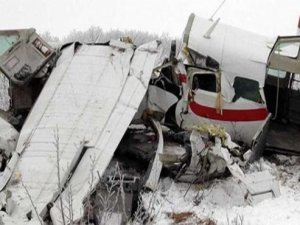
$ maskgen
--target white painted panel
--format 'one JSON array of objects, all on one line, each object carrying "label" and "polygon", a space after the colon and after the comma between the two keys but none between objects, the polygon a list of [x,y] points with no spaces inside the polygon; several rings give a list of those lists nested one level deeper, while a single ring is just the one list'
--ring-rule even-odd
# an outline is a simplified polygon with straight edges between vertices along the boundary
[{"label": "white painted panel", "polygon": [[[84,198],[90,190],[99,181],[97,171],[102,176],[112,157],[119,143],[138,108],[147,90],[152,71],[154,67],[156,59],[159,53],[157,42],[151,42],[140,47],[136,50],[131,63],[130,73],[126,82],[122,89],[122,93],[115,106],[107,122],[103,128],[103,132],[97,133],[96,145],[92,148],[89,148],[82,159],[71,180],[70,185],[72,188],[73,197],[74,201],[73,206],[74,218],[77,219],[81,217],[83,211],[82,206],[82,202]],[[91,182],[91,167],[92,161],[95,161],[95,166],[93,170],[94,178],[92,185]],[[67,191],[63,193],[63,199],[67,199],[68,192]],[[57,201],[55,207],[59,207]]]}]

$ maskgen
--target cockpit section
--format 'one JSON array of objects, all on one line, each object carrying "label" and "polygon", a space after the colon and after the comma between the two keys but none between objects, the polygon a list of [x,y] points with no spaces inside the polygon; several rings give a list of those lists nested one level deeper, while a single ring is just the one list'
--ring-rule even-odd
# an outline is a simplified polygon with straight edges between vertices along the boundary
[{"label": "cockpit section", "polygon": [[14,118],[14,121],[20,120],[16,125],[16,127],[21,126],[40,92],[51,71],[56,60],[57,51],[44,41],[35,31],[35,29],[22,29],[18,30],[8,30],[0,31],[0,67],[1,79],[5,79],[4,95],[9,94],[5,98],[0,101],[8,101],[5,105],[5,109],[1,109],[1,114],[7,114]]}]

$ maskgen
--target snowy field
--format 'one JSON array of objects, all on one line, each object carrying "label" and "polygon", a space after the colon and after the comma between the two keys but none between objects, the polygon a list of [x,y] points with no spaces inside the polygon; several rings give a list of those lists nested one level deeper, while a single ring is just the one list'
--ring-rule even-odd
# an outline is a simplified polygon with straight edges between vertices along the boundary
[{"label": "snowy field", "polygon": [[[189,184],[175,183],[170,179],[166,178],[162,180],[159,190],[155,194],[151,193],[147,193],[143,194],[144,204],[151,209],[151,214],[154,218],[153,224],[161,225],[166,224],[197,224],[214,225],[206,219],[210,218],[217,225],[300,225],[300,185],[299,181],[300,173],[300,157],[287,157],[278,155],[270,161],[262,159],[251,166],[247,172],[267,170],[279,181],[281,194],[279,198],[267,199],[251,207],[244,199],[246,192],[245,186],[232,177],[214,180],[204,185],[193,185],[186,194]],[[180,222],[170,218],[172,214],[180,216],[184,219]],[[188,215],[186,218],[182,215]]]}]

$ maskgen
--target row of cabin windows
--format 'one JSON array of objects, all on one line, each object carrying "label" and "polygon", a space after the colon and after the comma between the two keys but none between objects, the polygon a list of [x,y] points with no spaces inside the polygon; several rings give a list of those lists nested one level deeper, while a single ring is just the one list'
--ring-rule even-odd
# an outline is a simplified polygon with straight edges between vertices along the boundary
[{"label": "row of cabin windows", "polygon": [[[234,87],[235,95],[232,100],[234,102],[240,97],[257,102],[261,102],[262,101],[261,96],[259,90],[259,82],[254,80],[240,77],[235,77],[233,87]],[[198,89],[211,92],[217,92],[217,85],[216,76],[213,74],[194,74],[192,82],[192,90],[195,91]]]}]

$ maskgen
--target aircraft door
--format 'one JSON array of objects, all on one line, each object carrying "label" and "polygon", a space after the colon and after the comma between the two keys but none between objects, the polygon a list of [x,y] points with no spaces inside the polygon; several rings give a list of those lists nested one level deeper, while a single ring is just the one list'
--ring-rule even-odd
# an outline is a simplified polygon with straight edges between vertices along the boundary
[{"label": "aircraft door", "polygon": [[300,36],[295,36],[297,37],[278,37],[277,40],[274,45],[269,56],[267,64],[268,68],[276,69],[282,71],[290,72],[291,73],[300,74],[300,57],[299,53],[300,41]]},{"label": "aircraft door", "polygon": [[274,118],[279,119],[285,121],[285,120],[299,124],[300,124],[300,54],[300,36],[295,36],[293,37],[278,37],[272,49],[268,59],[267,66],[267,72],[265,86],[265,92],[267,103],[269,110],[273,114]]}]

